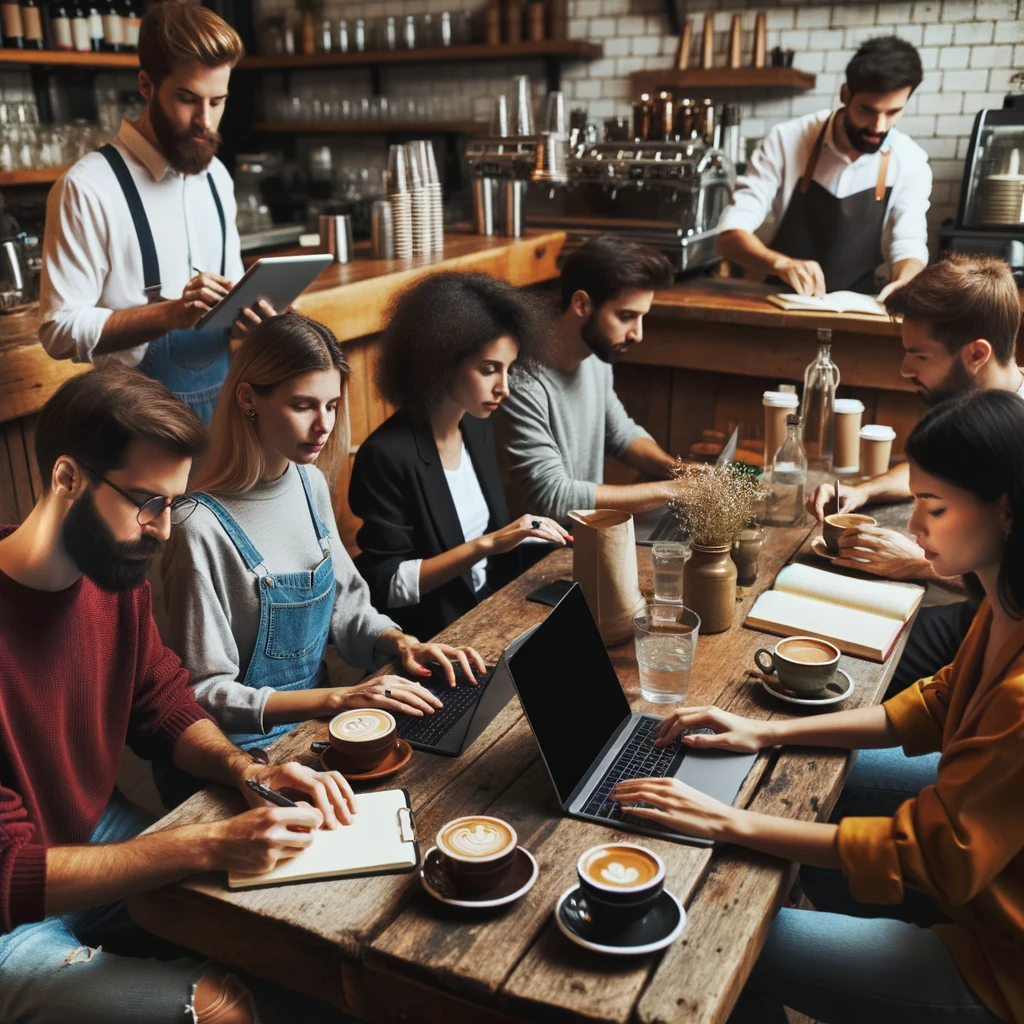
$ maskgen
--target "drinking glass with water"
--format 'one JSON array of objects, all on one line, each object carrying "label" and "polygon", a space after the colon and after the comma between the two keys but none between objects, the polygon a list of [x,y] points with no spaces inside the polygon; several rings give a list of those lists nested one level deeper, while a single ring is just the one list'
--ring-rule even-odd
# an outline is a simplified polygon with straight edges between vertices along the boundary
[{"label": "drinking glass with water", "polygon": [[660,603],[676,603],[681,605],[683,601],[683,580],[684,566],[691,553],[690,543],[675,541],[659,541],[652,545],[652,560],[654,591],[654,601]]},{"label": "drinking glass with water", "polygon": [[682,703],[686,698],[701,620],[695,612],[678,604],[655,602],[648,603],[634,614],[633,623],[642,698],[653,703]]}]

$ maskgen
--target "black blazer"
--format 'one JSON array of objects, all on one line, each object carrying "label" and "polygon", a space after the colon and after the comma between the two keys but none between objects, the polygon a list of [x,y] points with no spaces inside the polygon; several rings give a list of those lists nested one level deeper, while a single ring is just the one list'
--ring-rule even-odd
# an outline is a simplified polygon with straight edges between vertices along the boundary
[{"label": "black blazer", "polygon": [[[379,426],[360,446],[355,457],[349,489],[349,502],[352,512],[364,521],[355,539],[361,551],[354,562],[370,588],[374,607],[396,620],[404,630],[426,641],[478,604],[469,570],[423,597],[418,605],[394,609],[387,607],[391,579],[402,561],[435,557],[466,542],[430,427],[400,410]],[[459,425],[490,513],[487,533],[502,527],[510,520],[499,474],[491,422],[466,414]],[[495,590],[516,576],[520,562],[514,551],[488,560],[488,585]]]}]

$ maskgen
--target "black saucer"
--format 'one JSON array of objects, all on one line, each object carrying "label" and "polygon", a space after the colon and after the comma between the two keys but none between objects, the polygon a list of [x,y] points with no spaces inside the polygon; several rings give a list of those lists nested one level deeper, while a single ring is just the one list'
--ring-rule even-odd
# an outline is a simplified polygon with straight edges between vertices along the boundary
[{"label": "black saucer", "polygon": [[584,892],[579,885],[574,885],[564,893],[558,902],[555,913],[556,922],[561,932],[574,943],[589,950],[616,955],[638,955],[658,951],[670,945],[681,933],[685,925],[686,914],[676,897],[665,889],[645,916],[623,928],[614,929],[596,925],[591,919]]},{"label": "black saucer", "polygon": [[515,901],[531,889],[539,873],[537,862],[525,848],[518,846],[514,861],[508,873],[500,883],[489,890],[469,894],[458,890],[440,866],[440,856],[436,847],[431,847],[424,857],[421,878],[427,891],[437,899],[449,905],[482,909],[501,906]]}]

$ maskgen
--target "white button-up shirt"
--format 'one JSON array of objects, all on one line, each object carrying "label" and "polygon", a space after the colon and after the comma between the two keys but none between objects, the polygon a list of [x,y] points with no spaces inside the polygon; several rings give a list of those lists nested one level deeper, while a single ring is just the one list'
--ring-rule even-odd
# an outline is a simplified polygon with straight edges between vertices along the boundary
[{"label": "white button-up shirt", "polygon": [[[816,140],[831,111],[827,109],[776,125],[751,157],[745,173],[738,178],[733,198],[719,221],[720,231],[739,229],[754,233],[772,212],[776,225],[780,225],[792,196],[804,172]],[[930,204],[932,176],[925,151],[895,127],[887,134],[884,147],[891,152],[886,184],[892,188],[884,220],[881,247],[887,266],[910,257],[928,263],[926,212]],[[812,179],[839,199],[876,187],[881,152],[859,155],[853,161],[835,146],[830,124]]]},{"label": "white button-up shirt", "polygon": [[[79,160],[54,185],[48,196],[40,288],[41,342],[51,356],[100,365],[110,360],[137,367],[146,352],[147,344],[92,358],[105,323],[113,311],[146,305],[142,259],[136,232],[122,189],[105,158],[97,151]],[[114,143],[128,166],[148,218],[157,251],[162,296],[168,299],[180,298],[187,282],[199,272],[221,272],[221,224],[205,172],[186,177],[169,166],[167,158],[125,119]],[[233,183],[224,165],[215,157],[209,168],[226,216],[225,276],[233,282],[243,275]]]}]

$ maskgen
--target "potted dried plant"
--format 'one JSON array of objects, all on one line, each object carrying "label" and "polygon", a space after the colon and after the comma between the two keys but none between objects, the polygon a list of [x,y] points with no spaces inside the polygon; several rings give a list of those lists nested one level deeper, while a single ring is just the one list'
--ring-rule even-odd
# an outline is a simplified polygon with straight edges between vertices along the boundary
[{"label": "potted dried plant", "polygon": [[692,540],[692,556],[684,566],[684,601],[700,616],[702,633],[725,632],[733,623],[736,596],[737,568],[731,557],[732,544],[750,520],[757,503],[762,497],[761,485],[750,476],[728,465],[682,467],[678,475],[687,483],[683,493],[671,508]]}]

